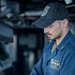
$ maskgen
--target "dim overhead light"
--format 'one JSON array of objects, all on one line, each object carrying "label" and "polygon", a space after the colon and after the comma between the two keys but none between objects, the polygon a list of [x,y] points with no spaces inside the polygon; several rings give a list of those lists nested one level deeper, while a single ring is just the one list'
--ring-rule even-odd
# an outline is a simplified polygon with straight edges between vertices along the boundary
[{"label": "dim overhead light", "polygon": [[65,0],[65,3],[68,4],[72,3],[74,1],[70,0]]}]

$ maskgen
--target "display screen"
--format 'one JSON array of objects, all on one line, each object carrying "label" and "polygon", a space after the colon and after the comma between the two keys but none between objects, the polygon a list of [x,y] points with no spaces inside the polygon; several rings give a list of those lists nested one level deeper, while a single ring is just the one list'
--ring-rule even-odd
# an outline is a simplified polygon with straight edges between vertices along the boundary
[{"label": "display screen", "polygon": [[21,35],[19,40],[19,44],[22,45],[26,46],[30,48],[36,48],[37,38],[36,34],[26,34],[28,35],[22,34],[24,35]]}]

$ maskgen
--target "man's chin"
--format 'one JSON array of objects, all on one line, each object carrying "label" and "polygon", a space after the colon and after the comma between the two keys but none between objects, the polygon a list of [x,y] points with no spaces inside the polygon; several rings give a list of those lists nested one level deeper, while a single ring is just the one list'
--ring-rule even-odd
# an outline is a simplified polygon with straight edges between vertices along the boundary
[{"label": "man's chin", "polygon": [[49,37],[49,40],[54,40],[54,38]]}]

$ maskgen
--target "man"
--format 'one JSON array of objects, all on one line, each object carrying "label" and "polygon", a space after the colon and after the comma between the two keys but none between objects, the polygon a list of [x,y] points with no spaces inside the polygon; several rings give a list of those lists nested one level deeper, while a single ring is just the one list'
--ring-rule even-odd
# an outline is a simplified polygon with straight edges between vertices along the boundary
[{"label": "man", "polygon": [[52,3],[51,3],[47,5],[43,12],[43,13],[39,19],[33,23],[33,25],[40,28],[44,28],[44,33],[48,35],[46,36],[48,36],[50,40],[48,44],[43,50],[42,56],[41,57],[39,61],[34,67],[30,75],[75,75],[75,46],[74,42],[75,44],[75,39],[71,32],[70,32],[69,28],[68,24],[69,26],[69,14],[67,10],[64,5],[56,2]]}]

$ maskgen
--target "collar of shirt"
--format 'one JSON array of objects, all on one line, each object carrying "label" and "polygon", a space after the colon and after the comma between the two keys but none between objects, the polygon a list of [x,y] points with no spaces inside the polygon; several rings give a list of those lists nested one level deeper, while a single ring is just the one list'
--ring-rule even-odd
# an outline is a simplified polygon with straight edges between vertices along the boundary
[{"label": "collar of shirt", "polygon": [[50,53],[52,49],[53,43],[54,45],[55,40],[50,41],[50,42],[45,48],[45,57],[46,55],[45,59],[46,58],[45,62],[47,63],[50,59],[56,55],[57,55],[57,52],[64,49],[71,40],[73,35],[72,34],[69,30],[69,32],[67,34],[58,46],[54,49],[57,49],[53,51],[55,52]]},{"label": "collar of shirt", "polygon": [[60,43],[56,48],[59,50],[63,50],[70,41],[72,37],[73,36],[71,32],[69,31],[67,34]]}]

